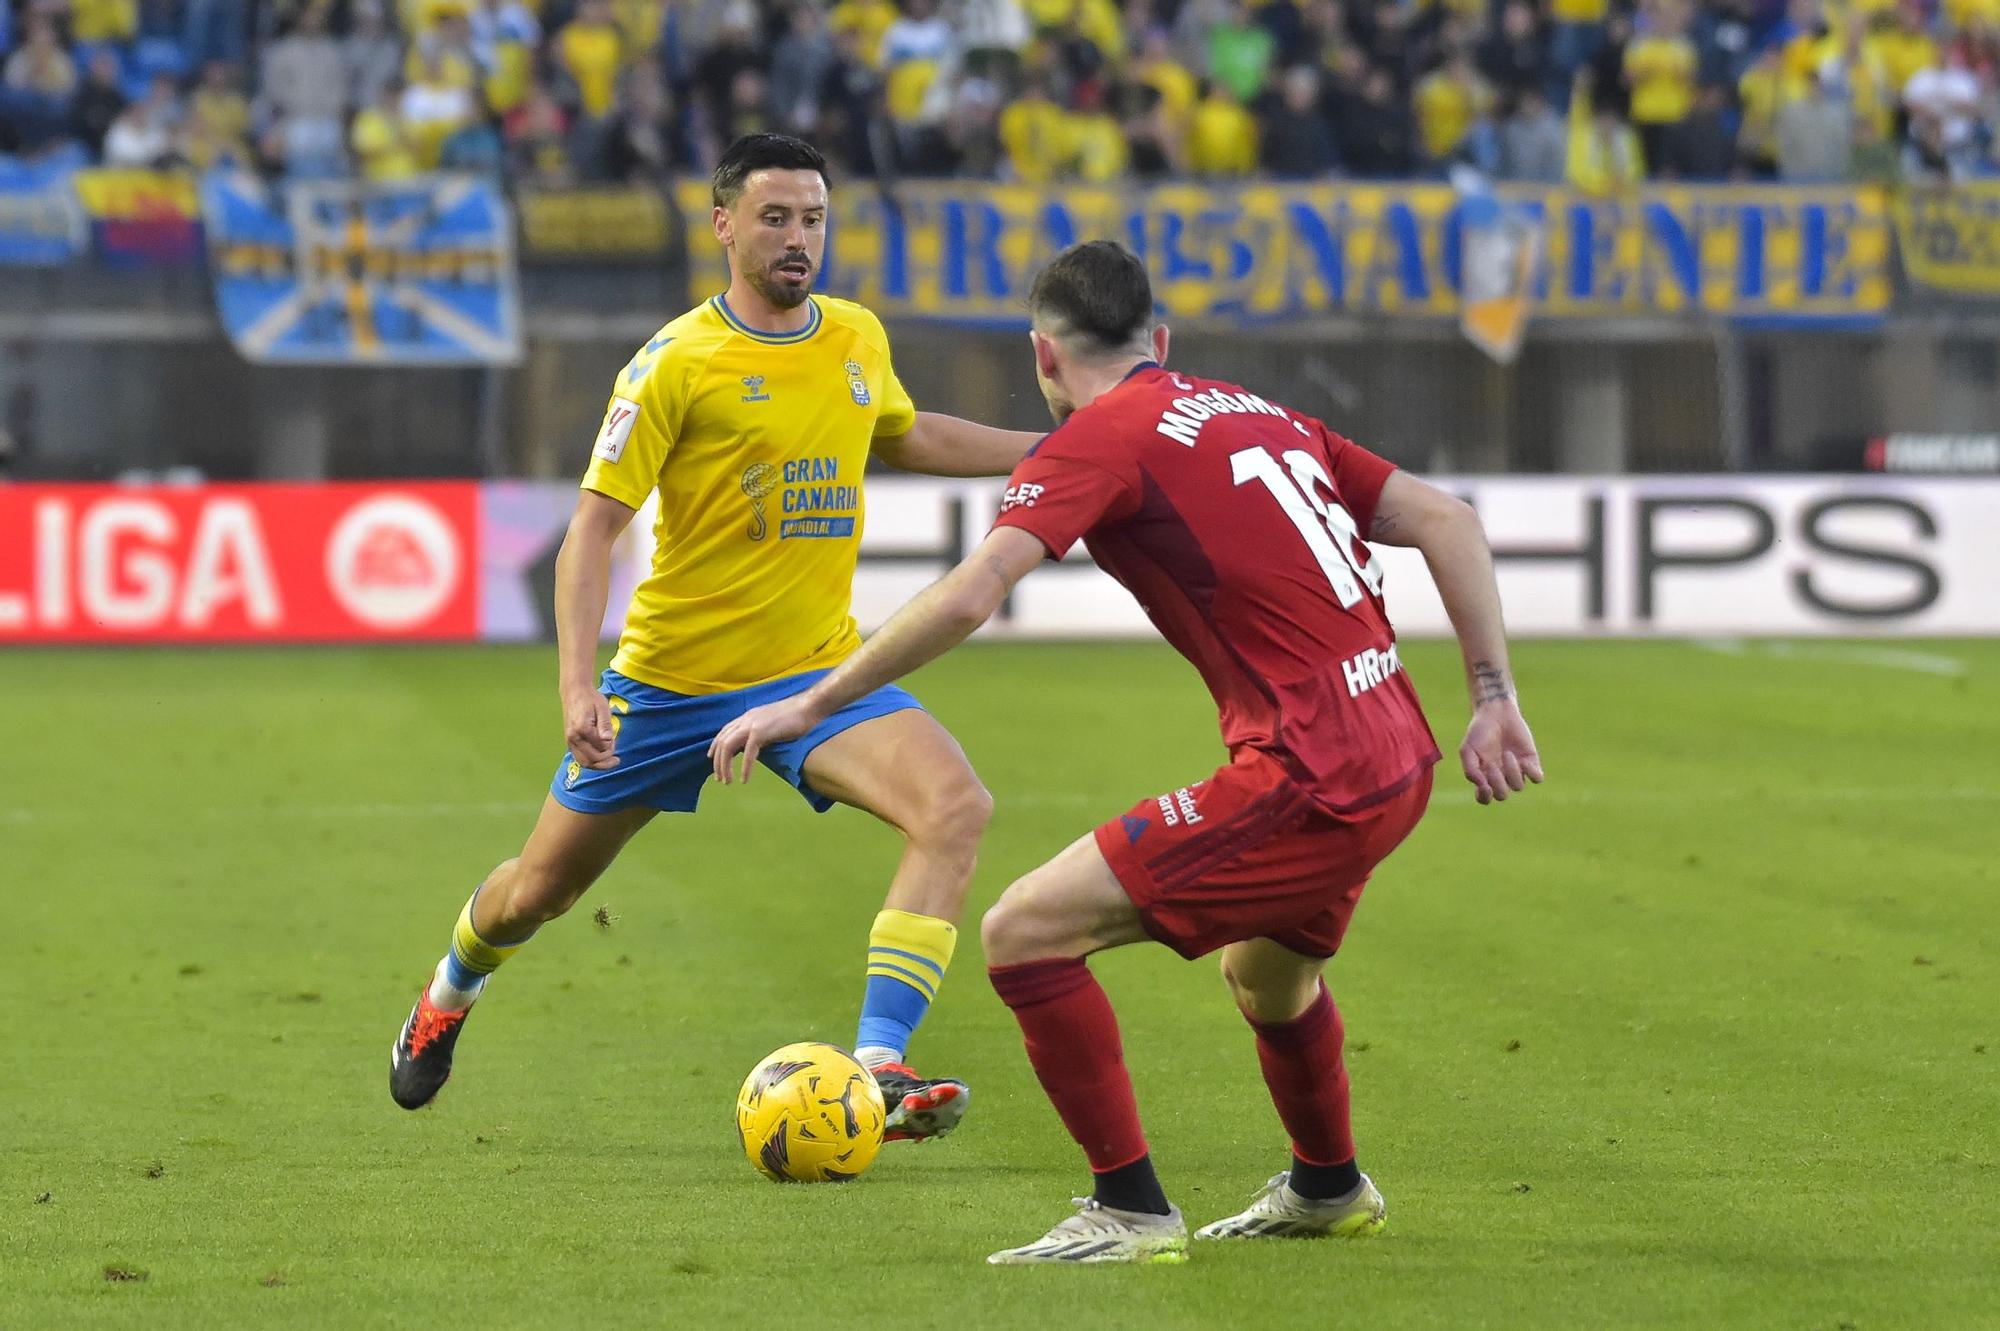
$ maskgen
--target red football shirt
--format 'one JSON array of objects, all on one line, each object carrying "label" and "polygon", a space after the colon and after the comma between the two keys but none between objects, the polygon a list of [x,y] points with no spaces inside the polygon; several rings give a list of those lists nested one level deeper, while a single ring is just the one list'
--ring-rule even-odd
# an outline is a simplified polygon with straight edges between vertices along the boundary
[{"label": "red football shirt", "polygon": [[1027,530],[1058,559],[1080,538],[1098,564],[1132,592],[1162,635],[1196,666],[1219,706],[1222,736],[1232,750],[1246,745],[1271,753],[1323,807],[1340,814],[1363,809],[1402,790],[1440,755],[1397,651],[1381,597],[1381,568],[1362,541],[1393,465],[1322,425],[1227,383],[1192,378],[1146,363],[1043,440],[1014,470],[996,523]]}]

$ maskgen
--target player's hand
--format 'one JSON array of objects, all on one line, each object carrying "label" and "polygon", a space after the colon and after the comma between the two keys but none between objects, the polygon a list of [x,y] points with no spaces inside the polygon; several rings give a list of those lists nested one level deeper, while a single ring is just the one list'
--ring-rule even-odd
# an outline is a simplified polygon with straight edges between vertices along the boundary
[{"label": "player's hand", "polygon": [[734,759],[739,752],[742,756],[740,781],[747,783],[760,753],[765,747],[801,737],[825,718],[806,700],[805,695],[798,695],[753,709],[725,726],[708,749],[718,782],[729,785],[738,779],[734,771]]},{"label": "player's hand", "polygon": [[566,743],[571,756],[584,767],[595,770],[609,770],[620,762],[614,752],[616,730],[608,699],[592,687],[564,693],[563,703]]},{"label": "player's hand", "polygon": [[1514,698],[1510,697],[1477,704],[1459,752],[1465,778],[1474,786],[1479,805],[1506,799],[1510,791],[1523,791],[1527,782],[1541,783],[1545,776],[1531,733]]}]

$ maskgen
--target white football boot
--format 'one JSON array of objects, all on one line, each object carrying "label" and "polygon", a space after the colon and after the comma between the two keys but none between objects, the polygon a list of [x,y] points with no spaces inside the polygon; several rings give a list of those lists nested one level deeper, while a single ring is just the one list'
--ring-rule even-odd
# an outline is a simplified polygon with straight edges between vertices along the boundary
[{"label": "white football boot", "polygon": [[997,1265],[1031,1264],[1170,1263],[1185,1262],[1188,1234],[1182,1214],[1177,1207],[1164,1216],[1109,1208],[1092,1198],[1074,1198],[1079,1213],[1059,1223],[1036,1242],[991,1254],[987,1262]]},{"label": "white football boot", "polygon": [[1386,1224],[1386,1207],[1382,1195],[1364,1173],[1358,1192],[1342,1200],[1314,1200],[1303,1197],[1289,1188],[1289,1171],[1275,1175],[1246,1210],[1201,1228],[1194,1237],[1202,1239],[1305,1237],[1334,1236],[1348,1238],[1370,1237],[1380,1233]]}]

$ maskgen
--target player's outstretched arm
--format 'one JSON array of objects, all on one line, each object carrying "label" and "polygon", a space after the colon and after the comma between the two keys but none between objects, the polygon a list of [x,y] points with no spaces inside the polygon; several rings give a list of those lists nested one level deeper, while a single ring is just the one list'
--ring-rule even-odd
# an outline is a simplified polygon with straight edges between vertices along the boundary
[{"label": "player's outstretched arm", "polygon": [[1422,552],[1461,646],[1473,715],[1459,753],[1463,770],[1480,804],[1505,800],[1509,792],[1523,790],[1527,781],[1542,782],[1544,773],[1534,741],[1518,706],[1490,547],[1477,513],[1462,501],[1399,470],[1384,484],[1368,537],[1371,542],[1414,547]]},{"label": "player's outstretched arm", "polygon": [[608,600],[611,556],[614,544],[636,512],[624,503],[587,489],[581,494],[555,563],[555,610],[559,659],[559,690],[562,702],[566,742],[572,756],[585,767],[601,770],[615,766],[614,733],[608,703],[596,686],[596,658],[598,639]]},{"label": "player's outstretched arm", "polygon": [[717,780],[727,785],[735,779],[733,758],[742,753],[742,780],[747,781],[762,747],[801,736],[832,713],[931,661],[964,641],[996,612],[1016,583],[1042,561],[1047,551],[1040,539],[1014,527],[997,527],[963,563],[908,602],[852,656],[805,693],[751,710],[723,729],[709,748]]},{"label": "player's outstretched arm", "polygon": [[1007,476],[1042,436],[1034,432],[1005,430],[942,414],[918,412],[910,429],[902,435],[876,438],[872,451],[891,467],[907,472],[954,477]]}]

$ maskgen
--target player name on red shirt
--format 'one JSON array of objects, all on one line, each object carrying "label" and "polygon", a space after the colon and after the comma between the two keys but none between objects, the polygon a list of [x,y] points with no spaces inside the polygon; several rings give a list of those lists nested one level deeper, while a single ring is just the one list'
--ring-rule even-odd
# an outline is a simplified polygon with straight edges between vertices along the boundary
[{"label": "player name on red shirt", "polygon": [[1321,807],[1340,814],[1367,808],[1410,786],[1440,755],[1400,658],[1381,597],[1382,571],[1362,540],[1393,465],[1308,418],[1231,384],[1197,379],[1146,363],[1051,434],[1014,470],[996,523],[1028,530],[1058,559],[1080,538],[1099,565],[1129,589],[1161,632],[1199,670],[1219,707],[1223,738],[1233,751],[1246,745],[1272,754]]}]

